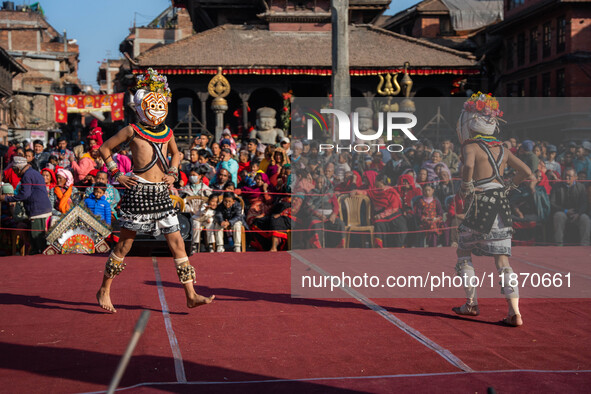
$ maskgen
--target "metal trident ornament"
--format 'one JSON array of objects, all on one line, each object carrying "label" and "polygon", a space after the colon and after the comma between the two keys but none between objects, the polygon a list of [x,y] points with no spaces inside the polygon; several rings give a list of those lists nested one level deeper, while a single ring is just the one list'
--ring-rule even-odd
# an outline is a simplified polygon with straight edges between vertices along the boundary
[{"label": "metal trident ornament", "polygon": [[377,87],[377,93],[382,96],[388,96],[388,103],[382,106],[382,111],[388,111],[397,112],[399,108],[399,103],[391,103],[392,97],[397,95],[402,91],[404,98],[403,102],[405,107],[409,107],[408,104],[410,94],[413,84],[413,82],[408,73],[409,62],[404,62],[404,73],[400,85],[397,79],[399,73],[389,74],[391,73],[386,73],[385,77],[380,74],[378,76],[380,81]]}]

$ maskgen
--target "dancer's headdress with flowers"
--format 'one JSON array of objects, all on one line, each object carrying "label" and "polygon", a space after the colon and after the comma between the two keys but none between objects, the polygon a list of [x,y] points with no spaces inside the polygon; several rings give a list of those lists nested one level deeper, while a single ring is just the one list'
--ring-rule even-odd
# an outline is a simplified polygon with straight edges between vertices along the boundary
[{"label": "dancer's headdress with flowers", "polygon": [[499,102],[490,94],[484,94],[479,92],[474,94],[465,102],[457,124],[457,132],[461,143],[468,139],[473,135],[478,134],[489,135],[493,135],[498,128],[498,122],[503,115],[499,108]]},{"label": "dancer's headdress with flowers", "polygon": [[148,68],[146,72],[137,76],[134,99],[135,109],[142,123],[153,127],[158,126],[164,122],[168,112],[168,104],[171,100],[171,94],[166,77],[159,74],[151,68]]}]

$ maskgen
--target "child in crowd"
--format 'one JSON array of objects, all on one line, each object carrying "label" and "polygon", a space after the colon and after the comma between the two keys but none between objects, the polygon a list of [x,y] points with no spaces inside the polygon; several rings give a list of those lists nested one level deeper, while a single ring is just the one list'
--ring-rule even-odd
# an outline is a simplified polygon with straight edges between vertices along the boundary
[{"label": "child in crowd", "polygon": [[105,183],[95,183],[93,186],[93,194],[87,198],[84,201],[87,208],[94,214],[101,217],[108,225],[111,225],[111,209],[110,205],[105,196],[105,192],[107,187]]},{"label": "child in crowd", "polygon": [[201,206],[201,209],[192,215],[193,236],[192,243],[192,253],[198,252],[199,248],[202,230],[206,230],[205,238],[207,243],[209,252],[213,252],[213,246],[215,239],[215,235],[214,231],[215,226],[214,219],[218,205],[218,194],[214,193],[209,196],[207,203]]},{"label": "child in crowd", "polygon": [[243,181],[243,180],[240,175],[242,171],[246,171],[246,172],[250,171],[250,169],[249,152],[245,150],[241,150],[239,154],[238,166],[239,181]]},{"label": "child in crowd", "polygon": [[244,219],[240,202],[236,200],[234,193],[230,192],[225,192],[223,196],[223,202],[217,207],[215,216],[216,228],[215,236],[217,252],[224,252],[224,230],[232,231],[234,244],[234,252],[241,252],[241,239],[243,223]]},{"label": "child in crowd", "polygon": [[428,183],[423,186],[423,196],[416,202],[415,209],[415,214],[420,227],[423,229],[428,231],[426,234],[426,242],[427,246],[437,246],[438,236],[442,234],[443,211],[440,203],[434,196],[434,186]]},{"label": "child in crowd", "polygon": [[346,173],[351,172],[351,168],[348,163],[348,159],[349,157],[347,152],[343,152],[338,154],[338,163],[335,167],[335,178],[338,183],[342,183],[344,181]]},{"label": "child in crowd", "polygon": [[260,160],[258,159],[253,159],[250,164],[250,170],[246,175],[243,181],[244,185],[245,186],[252,187],[256,184],[255,179],[256,176],[259,171],[260,167]]}]

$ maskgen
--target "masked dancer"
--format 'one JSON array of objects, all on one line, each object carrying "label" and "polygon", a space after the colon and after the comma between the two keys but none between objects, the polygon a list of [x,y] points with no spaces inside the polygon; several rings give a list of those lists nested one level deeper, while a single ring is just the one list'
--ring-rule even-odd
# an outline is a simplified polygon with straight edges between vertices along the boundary
[{"label": "masked dancer", "polygon": [[[110,312],[116,312],[110,297],[110,290],[113,279],[122,272],[125,266],[124,259],[130,250],[137,231],[148,233],[156,236],[162,233],[165,237],[172,252],[178,277],[184,288],[188,308],[210,303],[215,296],[205,297],[197,294],[193,286],[195,279],[195,269],[189,262],[180,233],[179,222],[171,201],[169,189],[178,178],[178,170],[180,155],[171,129],[164,124],[167,114],[171,93],[165,78],[149,68],[145,74],[138,76],[133,101],[139,122],[129,125],[121,130],[101,146],[100,152],[113,179],[128,189],[121,200],[121,237],[107,260],[102,283],[97,295],[97,299],[101,307]],[[112,156],[113,149],[124,143],[129,144],[133,158],[133,172],[125,174],[121,172]],[[170,162],[166,159],[171,156]]]},{"label": "masked dancer", "polygon": [[[466,216],[459,228],[459,245],[457,251],[457,263],[455,267],[457,274],[462,277],[467,299],[465,305],[451,309],[459,315],[478,316],[480,312],[477,301],[476,288],[470,285],[476,281],[471,255],[494,257],[502,292],[508,304],[508,313],[502,322],[511,326],[521,326],[523,322],[519,309],[519,294],[514,273],[510,265],[512,228],[511,211],[506,194],[526,179],[532,179],[532,173],[528,166],[514,156],[494,135],[498,128],[498,121],[503,114],[499,109],[499,102],[489,94],[485,95],[479,92],[466,101],[457,125],[458,136],[462,145],[462,181],[460,193],[466,200]],[[503,179],[503,174],[507,165],[516,170],[516,175],[506,185]]]}]

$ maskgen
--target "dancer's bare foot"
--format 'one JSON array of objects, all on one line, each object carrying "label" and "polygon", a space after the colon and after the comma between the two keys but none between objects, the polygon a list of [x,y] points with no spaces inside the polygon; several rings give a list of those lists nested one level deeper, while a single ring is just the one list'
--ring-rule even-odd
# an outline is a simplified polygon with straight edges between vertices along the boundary
[{"label": "dancer's bare foot", "polygon": [[514,314],[516,315],[511,315],[504,318],[502,321],[503,324],[513,327],[518,327],[523,325],[523,321],[520,314]]},{"label": "dancer's bare foot", "polygon": [[463,304],[462,306],[458,307],[454,307],[453,306],[452,311],[459,315],[472,316],[477,316],[481,313],[480,312],[478,305],[473,305]]},{"label": "dancer's bare foot", "polygon": [[193,293],[193,295],[187,295],[187,307],[190,308],[195,308],[195,307],[211,303],[214,299],[216,295],[213,295],[209,297],[205,297],[200,295],[196,293]]},{"label": "dancer's bare foot", "polygon": [[97,293],[96,296],[98,302],[101,308],[105,309],[107,311],[112,313],[116,313],[117,312],[112,303],[110,297],[110,291],[101,287]]}]

